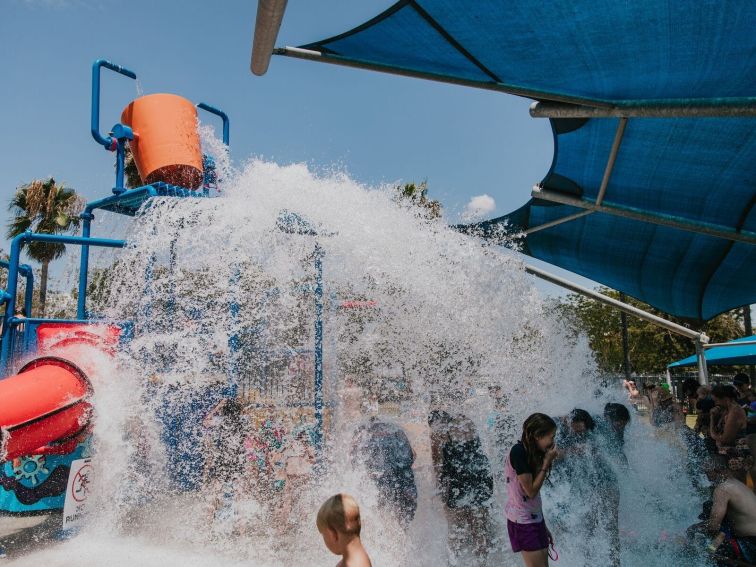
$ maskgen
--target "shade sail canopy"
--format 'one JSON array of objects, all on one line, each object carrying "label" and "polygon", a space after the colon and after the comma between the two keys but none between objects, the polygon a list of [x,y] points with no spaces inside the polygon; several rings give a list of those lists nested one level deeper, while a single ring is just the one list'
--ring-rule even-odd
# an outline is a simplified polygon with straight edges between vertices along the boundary
[{"label": "shade sail canopy", "polygon": [[[739,345],[739,343],[749,342],[756,343],[756,335],[731,341],[729,344],[734,346],[722,346],[714,347],[705,350],[705,356],[708,365],[752,365],[756,364],[756,344],[747,344]],[[696,356],[693,355],[668,365],[668,368],[691,366],[697,366]]]},{"label": "shade sail canopy", "polygon": [[[556,0],[552,2],[488,0],[403,0],[368,22],[348,32],[295,49],[278,50],[283,54],[503,91],[545,101],[568,103],[567,114],[549,114],[555,138],[553,164],[528,204],[509,215],[477,225],[488,236],[503,227],[524,231],[523,252],[624,292],[671,314],[703,321],[719,313],[756,301],[756,33],[756,2],[731,1],[711,2],[668,0],[611,1],[600,5],[586,0]],[[588,107],[616,117],[585,117],[575,110]]]}]

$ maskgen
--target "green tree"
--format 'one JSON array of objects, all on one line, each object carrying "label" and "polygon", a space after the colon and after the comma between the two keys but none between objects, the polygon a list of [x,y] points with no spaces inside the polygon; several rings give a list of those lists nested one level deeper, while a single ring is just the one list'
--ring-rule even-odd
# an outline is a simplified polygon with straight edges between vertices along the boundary
[{"label": "green tree", "polygon": [[[75,232],[79,225],[79,215],[84,205],[83,200],[74,190],[59,184],[52,178],[44,180],[36,180],[18,187],[9,205],[9,210],[15,215],[8,225],[7,238],[13,238],[28,230],[44,234],[63,234]],[[49,266],[50,262],[64,255],[66,250],[65,244],[60,243],[33,242],[26,245],[26,253],[33,260],[41,264],[39,300],[39,314],[44,316],[47,291]]]},{"label": "green tree", "polygon": [[[606,372],[617,373],[622,371],[623,358],[620,315],[620,311],[610,306],[578,294],[570,294],[557,300],[555,307],[565,318],[575,332],[585,332],[600,369]],[[694,350],[692,341],[665,329],[628,314],[629,355],[633,372],[641,374],[663,372],[669,363],[692,354]],[[743,336],[740,310],[726,312],[704,323],[689,321],[671,316],[633,298],[626,297],[625,301],[634,306],[689,328],[705,332],[713,342],[723,342]],[[600,293],[619,300],[619,292],[601,287]]]},{"label": "green tree", "polygon": [[397,203],[418,207],[424,217],[430,220],[441,218],[442,213],[442,206],[439,201],[429,199],[427,195],[428,191],[427,181],[423,181],[418,185],[413,182],[396,186],[395,191],[394,199]]},{"label": "green tree", "polygon": [[127,189],[133,189],[142,186],[143,183],[139,174],[133,154],[129,146],[127,146],[125,151],[124,162],[124,184]]}]

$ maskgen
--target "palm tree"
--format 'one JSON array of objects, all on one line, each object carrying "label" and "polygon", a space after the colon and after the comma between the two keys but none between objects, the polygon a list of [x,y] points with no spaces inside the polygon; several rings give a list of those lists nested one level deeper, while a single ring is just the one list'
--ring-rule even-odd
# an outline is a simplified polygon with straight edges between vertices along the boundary
[{"label": "palm tree", "polygon": [[426,218],[430,220],[441,218],[442,213],[442,206],[439,201],[429,199],[427,195],[428,191],[428,185],[426,180],[417,185],[413,182],[395,187],[394,199],[398,202],[412,205],[418,207],[418,211]]},{"label": "palm tree", "polygon": [[[51,234],[62,234],[74,232],[79,226],[79,214],[85,205],[83,200],[74,190],[58,185],[52,177],[46,180],[35,180],[27,184],[19,186],[9,204],[9,210],[16,215],[8,225],[7,238],[13,238],[29,229],[36,233]],[[63,255],[66,250],[65,244],[58,243],[32,242],[27,245],[26,253],[31,259],[41,263],[40,290],[39,294],[40,308],[40,315],[44,316],[46,299],[49,263]]]}]

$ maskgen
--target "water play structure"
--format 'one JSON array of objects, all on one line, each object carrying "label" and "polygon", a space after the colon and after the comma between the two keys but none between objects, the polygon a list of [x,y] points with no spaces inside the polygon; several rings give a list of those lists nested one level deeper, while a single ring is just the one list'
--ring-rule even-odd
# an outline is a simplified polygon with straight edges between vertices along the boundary
[{"label": "water play structure", "polygon": [[[97,510],[79,538],[31,553],[30,562],[130,565],[300,565],[331,561],[312,527],[312,512],[325,495],[344,490],[360,495],[367,542],[379,564],[437,566],[445,563],[450,520],[439,498],[428,435],[428,416],[440,408],[459,413],[478,431],[496,478],[501,478],[497,456],[514,442],[516,430],[495,431],[503,416],[517,424],[535,410],[562,416],[578,405],[598,415],[607,401],[624,401],[616,390],[602,385],[585,342],[571,334],[534,289],[528,273],[642,317],[695,342],[701,382],[706,380],[703,333],[668,321],[528,265],[506,250],[484,245],[464,231],[496,241],[499,219],[473,227],[449,227],[397,205],[386,188],[370,190],[342,174],[315,174],[302,164],[284,166],[255,159],[231,173],[223,164],[230,123],[224,111],[171,94],[148,94],[129,103],[106,136],[100,130],[100,73],[104,68],[135,80],[131,70],[101,59],[92,66],[91,134],[98,144],[116,155],[116,175],[112,194],[87,204],[82,213],[82,236],[21,235],[12,242],[8,271],[0,355],[0,421],[5,459],[0,487],[0,511],[12,514],[60,511],[78,478],[70,470],[95,455]],[[550,112],[563,156],[581,152],[586,135],[605,151],[578,184],[556,159],[545,188],[516,220],[526,224],[527,252],[534,254],[578,223],[642,216],[653,225],[726,242],[708,281],[728,286],[718,269],[727,262],[750,257],[751,217],[738,228],[699,223],[614,202],[615,181],[628,172],[623,151],[639,144],[636,118],[655,106],[603,104],[594,92],[582,97],[550,93],[558,103],[596,103],[590,110],[539,105],[533,113]],[[353,32],[305,47],[279,49],[280,54],[452,82],[551,100],[534,80],[525,88],[503,83],[484,62],[487,52],[464,47],[461,36],[483,37],[451,2],[405,1]],[[701,504],[676,441],[654,435],[634,419],[629,429],[617,512],[623,564],[667,565],[680,563],[679,537],[696,518]],[[382,503],[361,462],[349,456],[353,432],[368,415],[404,427],[416,453],[417,514],[409,529],[400,529],[381,510]],[[80,248],[76,318],[55,320],[32,317],[33,271],[19,262],[24,245],[35,241],[64,243]],[[602,495],[563,483],[548,488],[546,512],[559,538],[561,564],[609,565],[606,526],[586,523]],[[244,437],[233,440],[245,459],[235,480],[218,473],[229,453],[226,432],[214,422],[225,398],[243,406]],[[253,72],[266,72],[286,1],[260,1]],[[748,289],[724,298],[703,285],[664,299],[691,313],[716,311],[728,301],[740,302]],[[95,214],[132,217],[126,239],[93,236]],[[222,141],[208,140],[197,126],[197,107],[222,119]],[[128,147],[144,185],[126,189],[123,176]],[[738,100],[691,104],[701,112],[738,112]],[[490,545],[491,565],[515,564],[501,539]],[[488,389],[495,385],[507,393],[505,407],[492,407]],[[578,200],[546,207],[543,202],[562,190]],[[585,249],[611,251],[608,239],[598,237]],[[693,113],[692,109],[668,101],[663,112]],[[97,276],[106,278],[109,288],[102,298],[95,292]],[[474,25],[500,22],[493,8]],[[702,565],[706,560],[694,552],[683,564]],[[492,532],[505,534],[498,515],[492,519]],[[588,271],[603,263],[594,257],[581,265]],[[212,186],[223,181],[223,196],[215,199]],[[489,10],[495,3],[475,2],[468,7]],[[502,509],[502,494],[495,494],[493,507]],[[221,153],[205,152],[216,141]],[[14,315],[22,302],[26,317]],[[427,48],[416,52],[418,36]]]},{"label": "water play structure", "polygon": [[[92,67],[91,131],[93,138],[107,150],[116,153],[116,178],[113,195],[87,204],[81,215],[83,226],[82,237],[26,233],[12,240],[10,261],[1,264],[8,270],[8,283],[3,298],[6,308],[3,319],[0,364],[5,377],[0,383],[0,425],[4,466],[4,477],[0,494],[0,511],[22,513],[62,508],[69,463],[87,454],[87,446],[93,423],[93,413],[90,401],[95,381],[117,379],[113,376],[100,376],[100,369],[92,358],[92,351],[111,358],[120,342],[130,340],[129,321],[117,325],[104,323],[86,309],[90,247],[124,248],[125,241],[91,237],[91,225],[95,211],[107,211],[132,216],[151,198],[162,196],[174,198],[207,196],[215,175],[213,160],[201,154],[196,107],[184,98],[170,94],[156,94],[139,97],[128,105],[107,136],[101,134],[99,128],[100,98],[100,74],[102,67],[136,80],[135,72],[104,60],[97,60]],[[76,319],[64,320],[32,317],[33,274],[29,266],[19,264],[22,246],[31,242],[54,242],[81,246],[77,315]],[[124,157],[128,141],[144,186],[127,190],[124,186]],[[225,113],[205,103],[196,106],[220,117],[223,122],[223,143],[228,144],[229,120]],[[16,316],[18,275],[25,277],[24,317]],[[46,468],[40,464],[47,459]]]}]

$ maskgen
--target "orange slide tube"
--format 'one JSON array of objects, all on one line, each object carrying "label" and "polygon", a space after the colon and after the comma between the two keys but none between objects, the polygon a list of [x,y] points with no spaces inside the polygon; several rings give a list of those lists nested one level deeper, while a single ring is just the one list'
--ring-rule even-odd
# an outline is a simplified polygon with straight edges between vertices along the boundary
[{"label": "orange slide tube", "polygon": [[7,460],[37,452],[54,442],[64,442],[76,437],[88,428],[92,410],[88,400],[92,391],[89,379],[78,367],[66,360],[54,357],[41,357],[25,365],[17,375],[0,380],[0,429],[2,436],[2,447],[1,460]]},{"label": "orange slide tube", "polygon": [[203,171],[201,147],[197,127],[197,111],[193,104],[185,98],[171,94],[153,94],[140,97],[129,104],[124,110],[121,116],[121,122],[131,127],[134,132],[134,140],[129,142],[140,176],[145,183],[154,183],[159,181],[192,189],[198,189],[203,183]]}]

